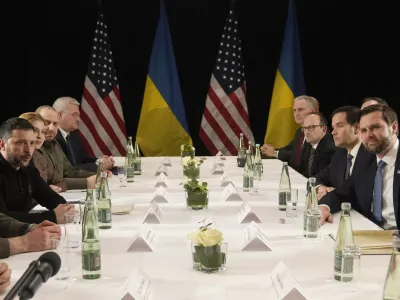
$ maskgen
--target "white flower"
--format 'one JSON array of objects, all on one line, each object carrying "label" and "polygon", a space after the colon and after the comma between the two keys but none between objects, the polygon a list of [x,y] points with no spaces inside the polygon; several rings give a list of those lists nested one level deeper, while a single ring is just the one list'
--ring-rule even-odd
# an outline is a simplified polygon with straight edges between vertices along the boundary
[{"label": "white flower", "polygon": [[187,238],[196,244],[205,246],[206,247],[210,247],[218,244],[223,240],[223,236],[221,232],[215,229],[211,229],[207,228],[206,230],[200,230],[196,232],[191,233],[187,235]]},{"label": "white flower", "polygon": [[182,158],[182,165],[185,166],[189,166],[187,165],[191,162],[191,158],[190,156],[186,156]]}]

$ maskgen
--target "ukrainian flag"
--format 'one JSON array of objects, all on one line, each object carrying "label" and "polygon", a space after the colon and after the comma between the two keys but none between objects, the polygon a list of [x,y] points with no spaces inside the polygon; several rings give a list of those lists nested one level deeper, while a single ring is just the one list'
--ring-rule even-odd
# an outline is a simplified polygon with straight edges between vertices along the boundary
[{"label": "ukrainian flag", "polygon": [[176,65],[166,12],[163,1],[160,8],[160,15],[152,50],[142,106],[140,118],[136,138],[141,150],[145,156],[176,156],[180,155],[180,146],[185,143],[192,144],[188,129]]},{"label": "ukrainian flag", "polygon": [[280,148],[286,146],[292,140],[298,125],[295,123],[293,115],[293,100],[294,98],[305,94],[305,88],[298,29],[297,24],[297,20],[294,0],[289,0],[288,14],[280,60],[274,84],[268,120],[267,129],[264,142],[271,144],[276,148]]}]

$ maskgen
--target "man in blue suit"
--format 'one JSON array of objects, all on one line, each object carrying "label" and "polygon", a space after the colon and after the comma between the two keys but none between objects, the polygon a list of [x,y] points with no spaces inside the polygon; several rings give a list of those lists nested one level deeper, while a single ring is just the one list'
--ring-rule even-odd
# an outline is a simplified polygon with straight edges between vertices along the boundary
[{"label": "man in blue suit", "polygon": [[360,109],[355,106],[344,106],[336,109],[332,114],[332,135],[336,147],[340,148],[334,154],[328,167],[324,169],[316,175],[316,181],[318,196],[319,199],[334,189],[342,185],[345,180],[353,173],[359,173],[361,167],[371,159],[371,155],[365,149],[361,142],[360,129],[359,130]]},{"label": "man in blue suit", "polygon": [[400,159],[398,135],[398,120],[396,112],[388,106],[377,104],[364,108],[361,112],[360,127],[362,142],[366,150],[372,154],[374,158],[370,163],[365,165],[357,176],[353,174],[338,188],[324,196],[319,202],[321,213],[321,223],[327,221],[332,222],[331,214],[340,210],[341,202],[350,202],[354,209],[380,226],[385,229],[400,229],[399,208],[400,176]]},{"label": "man in blue suit", "polygon": [[[65,154],[71,163],[78,168],[94,172],[96,172],[97,167],[96,162],[97,158],[89,156],[83,146],[82,141],[77,131],[80,120],[79,102],[75,99],[70,97],[60,97],[54,102],[53,107],[58,113],[60,117],[59,128],[56,138]],[[113,167],[114,161],[113,156],[102,156],[103,169],[108,170]]]}]

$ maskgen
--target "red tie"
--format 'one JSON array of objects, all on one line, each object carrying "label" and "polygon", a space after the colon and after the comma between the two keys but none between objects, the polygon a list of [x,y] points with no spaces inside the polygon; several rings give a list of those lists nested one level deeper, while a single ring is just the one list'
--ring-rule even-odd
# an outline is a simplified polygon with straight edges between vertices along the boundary
[{"label": "red tie", "polygon": [[304,133],[302,132],[301,134],[299,143],[296,155],[296,164],[299,165],[300,165],[300,161],[302,149],[304,138]]}]

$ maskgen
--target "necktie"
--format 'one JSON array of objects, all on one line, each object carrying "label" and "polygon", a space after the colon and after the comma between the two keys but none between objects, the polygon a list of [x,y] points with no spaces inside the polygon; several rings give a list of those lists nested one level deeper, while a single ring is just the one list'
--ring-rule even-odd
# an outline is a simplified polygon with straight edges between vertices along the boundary
[{"label": "necktie", "polygon": [[308,163],[308,176],[311,176],[312,174],[312,168],[314,160],[315,150],[313,147],[311,149],[309,158]]},{"label": "necktie", "polygon": [[302,132],[300,136],[300,139],[296,155],[296,164],[299,165],[300,165],[300,161],[303,144],[304,138],[304,133]]},{"label": "necktie", "polygon": [[350,169],[352,165],[352,161],[353,157],[351,154],[348,154],[347,157],[347,163],[346,167],[345,180],[350,176]]},{"label": "necktie", "polygon": [[385,167],[386,163],[382,160],[380,161],[379,161],[376,173],[374,184],[373,205],[373,217],[378,221],[382,221],[382,200],[383,180],[383,168]]},{"label": "necktie", "polygon": [[69,134],[66,136],[66,140],[68,148],[70,155],[70,160],[71,164],[75,166],[76,164],[76,160],[74,152],[72,146],[70,142],[70,136]]}]

